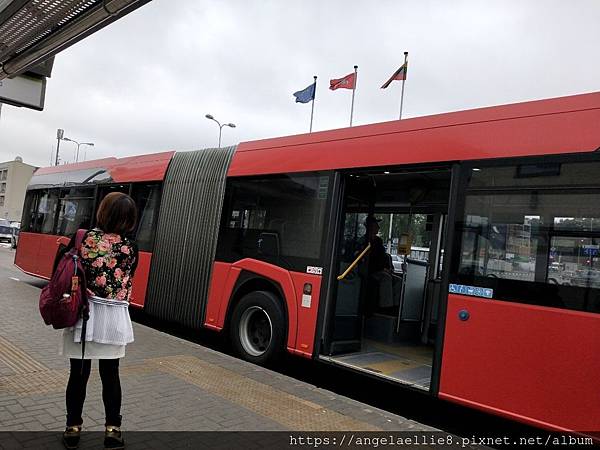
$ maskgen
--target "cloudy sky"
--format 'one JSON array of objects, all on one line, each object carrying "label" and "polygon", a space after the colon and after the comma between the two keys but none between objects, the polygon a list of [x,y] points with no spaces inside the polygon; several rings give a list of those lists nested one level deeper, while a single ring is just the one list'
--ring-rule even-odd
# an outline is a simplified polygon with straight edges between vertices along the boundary
[{"label": "cloudy sky", "polygon": [[[346,0],[342,2],[261,0],[156,0],[58,55],[48,87],[44,112],[4,106],[0,120],[0,161],[22,156],[27,163],[48,166],[56,143],[56,128],[63,128],[68,138],[96,143],[94,148],[87,150],[87,159],[217,146],[218,126],[204,117],[208,112],[223,122],[235,122],[237,129],[223,128],[224,146],[255,139],[308,132],[311,104],[295,104],[292,93],[311,84],[313,75],[318,75],[314,125],[315,131],[348,126],[351,90],[328,91],[328,80],[352,73],[354,63],[360,67],[353,124],[357,125],[397,119],[401,82],[395,82],[385,91],[379,86],[402,64],[404,50],[410,53],[403,117],[409,117],[600,90],[600,60],[597,53],[600,40],[600,2],[596,0],[469,0],[461,1],[407,0]],[[73,161],[75,144],[61,143],[62,160]]]}]

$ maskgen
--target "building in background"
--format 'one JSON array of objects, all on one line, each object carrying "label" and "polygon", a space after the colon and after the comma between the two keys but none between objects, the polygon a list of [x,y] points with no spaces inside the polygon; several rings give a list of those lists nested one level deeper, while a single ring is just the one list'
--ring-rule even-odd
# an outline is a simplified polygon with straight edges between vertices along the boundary
[{"label": "building in background", "polygon": [[21,157],[16,157],[15,160],[6,162],[0,163],[0,218],[19,222],[21,221],[22,212],[26,189],[31,178],[37,167],[23,163]]}]

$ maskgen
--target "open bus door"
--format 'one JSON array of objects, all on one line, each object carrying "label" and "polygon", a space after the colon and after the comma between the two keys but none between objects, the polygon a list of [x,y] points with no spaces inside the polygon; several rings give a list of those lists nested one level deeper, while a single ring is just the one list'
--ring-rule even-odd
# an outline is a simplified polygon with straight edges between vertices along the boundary
[{"label": "open bus door", "polygon": [[336,283],[335,294],[336,299],[333,311],[333,321],[328,350],[328,354],[333,354],[360,351],[361,346],[363,319],[364,274],[368,250],[364,242],[364,228],[361,224],[367,214],[355,212],[345,212],[342,241],[339,251],[338,264],[334,264],[336,274],[335,283]]},{"label": "open bus door", "polygon": [[[322,332],[321,359],[386,378],[420,389],[430,390],[437,353],[436,349],[443,325],[439,319],[443,314],[447,297],[443,279],[446,269],[444,261],[451,172],[448,167],[432,169],[347,174],[344,179],[337,220],[337,238],[331,264],[332,272],[327,290],[326,313]],[[392,304],[383,303],[380,289],[370,271],[369,262],[370,252],[366,218],[373,214],[382,221],[385,251],[390,260],[388,271],[393,283]],[[398,240],[396,234],[413,232],[420,229],[419,242],[427,246],[412,254],[410,249],[403,255],[397,254]],[[401,259],[403,269],[397,268]],[[391,257],[396,257],[396,268]],[[395,223],[394,233],[390,222]]]}]

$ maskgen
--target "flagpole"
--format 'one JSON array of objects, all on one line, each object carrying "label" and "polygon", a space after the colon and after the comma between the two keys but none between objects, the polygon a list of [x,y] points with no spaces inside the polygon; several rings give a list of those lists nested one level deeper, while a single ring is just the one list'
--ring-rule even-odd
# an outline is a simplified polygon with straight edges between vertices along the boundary
[{"label": "flagpole", "polygon": [[353,111],[354,105],[355,93],[357,82],[357,70],[358,66],[356,65],[354,65],[355,75],[354,79],[354,83],[352,97],[351,109],[350,120],[350,127],[352,126],[353,118]]},{"label": "flagpole", "polygon": [[407,58],[408,52],[405,51],[404,54],[405,59],[404,61],[405,69],[404,78],[402,81],[401,95],[400,108],[399,118],[401,121],[402,115],[403,105],[404,91],[405,83],[407,75]]},{"label": "flagpole", "polygon": [[313,132],[312,131],[313,120],[314,108],[314,104],[316,96],[316,90],[317,76],[314,76],[314,89],[312,102],[311,113],[310,124],[309,133]]}]

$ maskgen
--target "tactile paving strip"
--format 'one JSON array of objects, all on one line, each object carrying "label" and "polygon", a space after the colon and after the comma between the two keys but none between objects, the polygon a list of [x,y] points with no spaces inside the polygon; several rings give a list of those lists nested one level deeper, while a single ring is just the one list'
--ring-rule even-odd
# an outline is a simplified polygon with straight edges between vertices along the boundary
[{"label": "tactile paving strip", "polygon": [[[121,375],[152,372],[157,370],[173,376],[281,424],[292,430],[315,431],[334,431],[338,430],[359,431],[380,431],[381,429],[338,412],[330,410],[318,404],[280,390],[217,365],[209,363],[192,356],[171,356],[162,358],[148,359],[141,365],[121,366]],[[21,396],[58,392],[65,389],[68,378],[69,369],[59,370],[49,369],[4,338],[0,337],[0,360],[16,373],[0,377],[0,390]],[[90,379],[91,384],[99,380]]]},{"label": "tactile paving strip", "polygon": [[[65,390],[69,375],[69,370],[56,370],[46,369],[43,371],[32,372],[26,374],[22,373],[0,377],[0,392],[8,392],[20,396],[24,396],[38,394],[47,394]],[[124,376],[142,373],[148,373],[154,369],[147,365],[137,365],[135,366],[125,366],[120,368],[120,375]],[[91,377],[88,383],[93,384],[100,381],[98,377]]]},{"label": "tactile paving strip", "polygon": [[[8,392],[21,396],[37,394],[43,394],[61,391],[65,389],[69,374],[69,369],[59,370],[50,369],[33,358],[8,340],[0,336],[0,362],[11,369],[13,374],[2,376],[0,378],[0,392]],[[119,372],[123,375],[127,375],[139,373],[146,373],[152,371],[153,367],[144,363],[143,365],[122,366]],[[66,361],[64,365],[69,365]],[[89,381],[94,382],[94,378]]]},{"label": "tactile paving strip", "polygon": [[281,391],[275,388],[216,365],[208,363],[192,356],[174,356],[146,360],[150,364],[156,366],[159,370],[172,374],[185,381],[201,388],[232,402],[271,419],[293,430],[314,431],[333,431],[338,430],[359,431],[380,431],[381,429],[370,424],[362,422],[340,413],[325,408],[320,405]]},{"label": "tactile paving strip", "polygon": [[47,371],[48,368],[34,359],[29,355],[23,351],[6,339],[0,336],[0,361],[12,369],[15,373],[20,374],[43,371]]},{"label": "tactile paving strip", "polygon": [[43,371],[34,372],[27,374],[19,374],[0,377],[0,391],[9,392],[15,395],[22,396],[38,394],[45,394],[65,390],[68,377],[68,371],[54,370],[47,369]]}]

